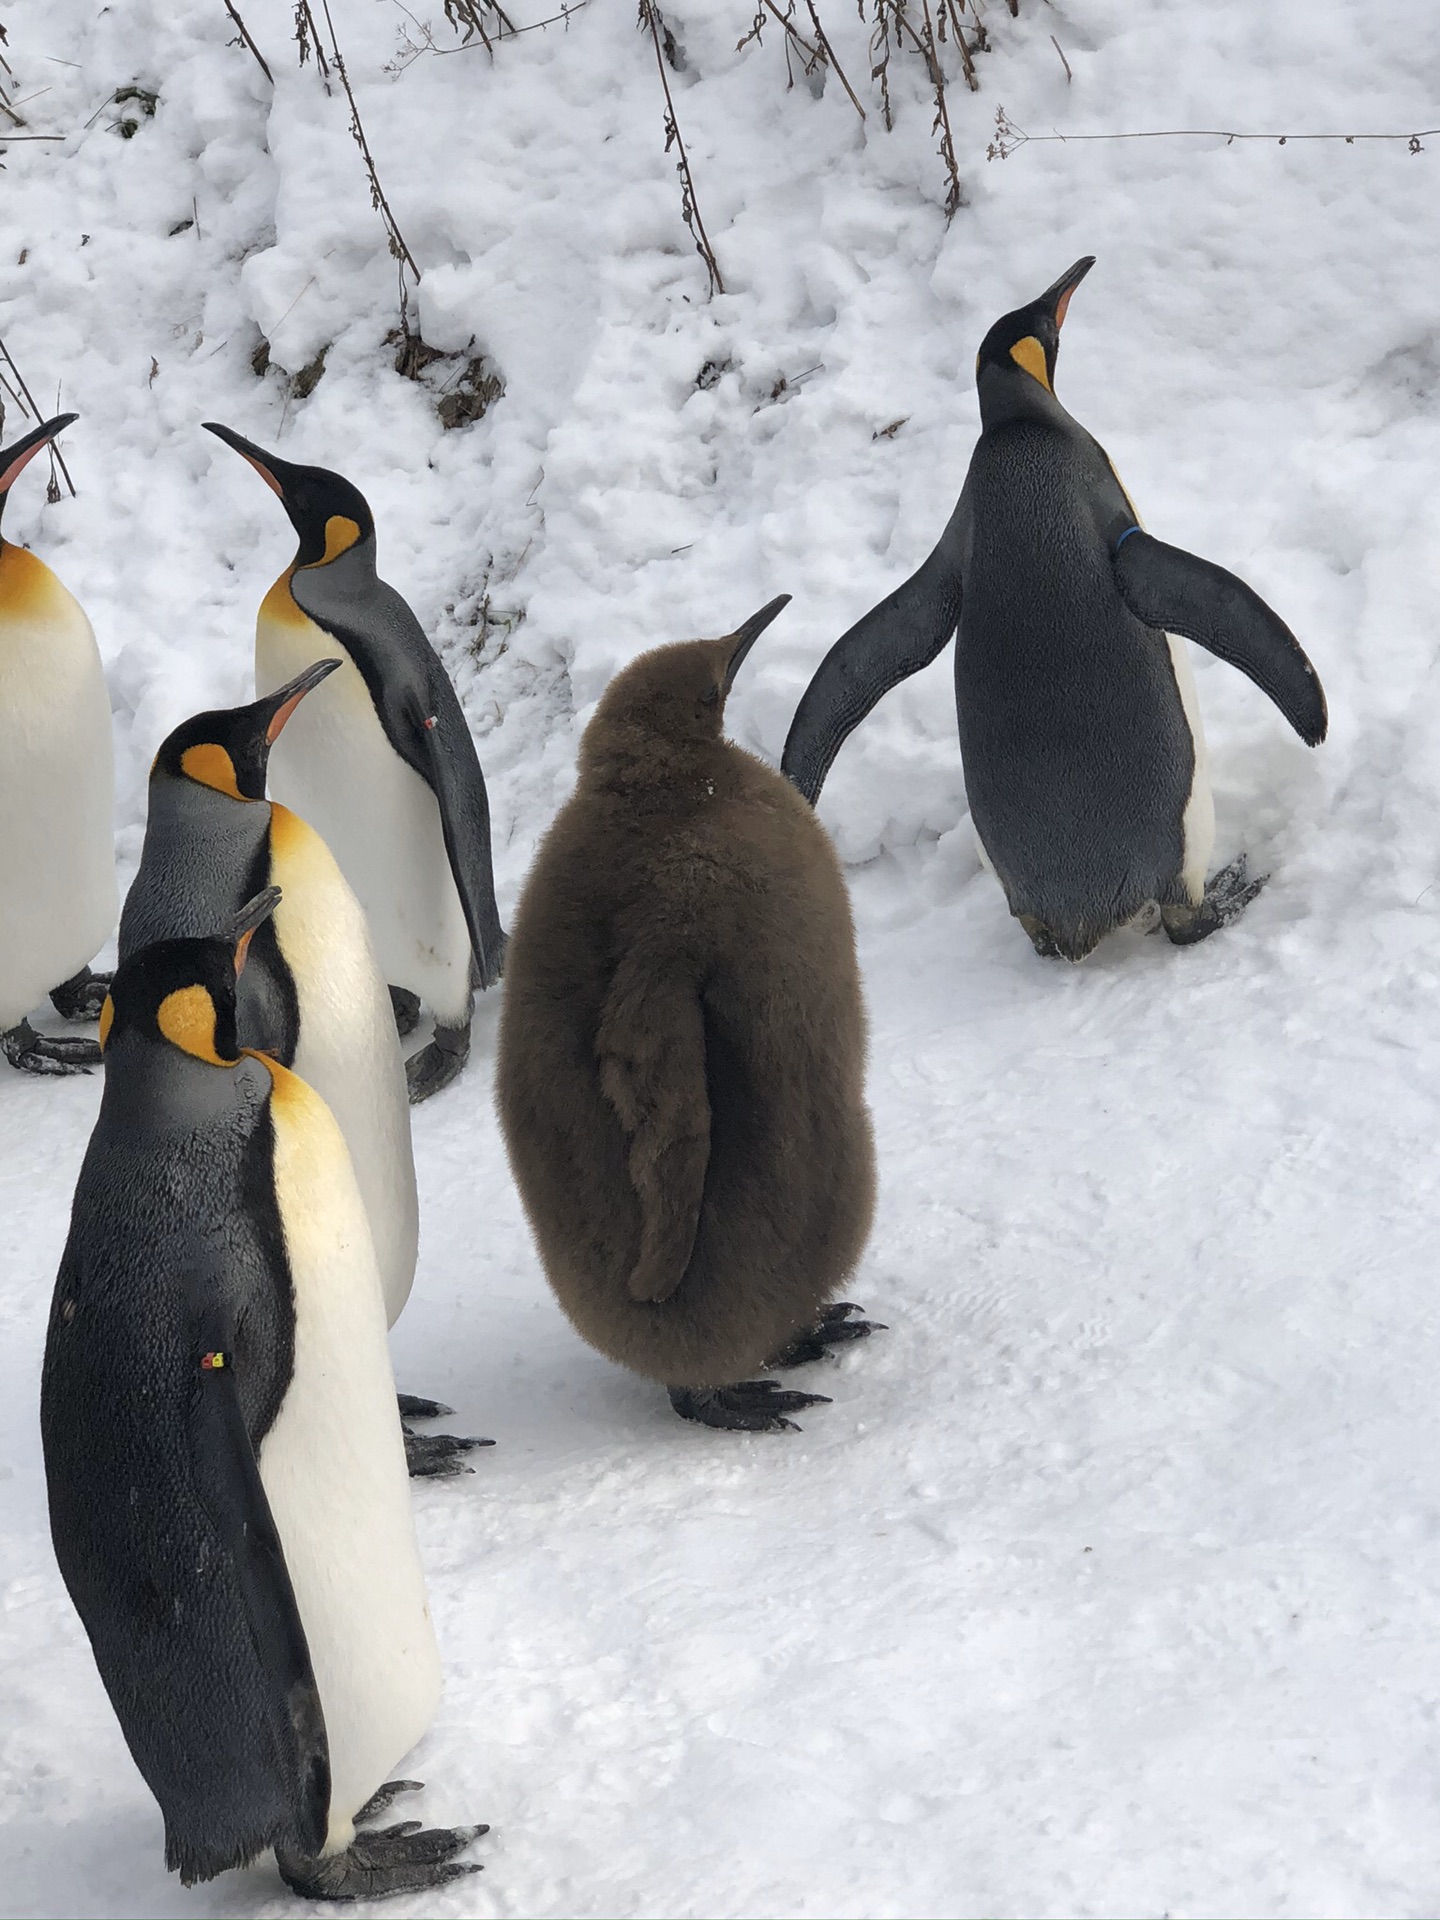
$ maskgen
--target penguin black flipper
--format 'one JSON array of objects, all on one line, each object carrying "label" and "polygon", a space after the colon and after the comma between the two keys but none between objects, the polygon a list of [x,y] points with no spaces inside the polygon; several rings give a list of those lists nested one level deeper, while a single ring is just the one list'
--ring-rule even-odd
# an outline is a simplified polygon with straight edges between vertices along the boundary
[{"label": "penguin black flipper", "polygon": [[952,636],[959,621],[962,594],[958,557],[958,507],[939,543],[917,572],[849,629],[826,655],[797,707],[783,751],[781,770],[813,806],[817,800],[828,771],[846,738],[888,691],[933,661]]},{"label": "penguin black flipper", "polygon": [[1318,675],[1291,630],[1255,591],[1223,567],[1157,540],[1137,527],[1121,537],[1112,561],[1115,583],[1129,610],[1148,626],[1185,637],[1246,674],[1272,700],[1307,745],[1316,746],[1326,737],[1328,721],[1326,700]]},{"label": "penguin black flipper", "polygon": [[596,1040],[600,1087],[626,1135],[626,1167],[640,1210],[640,1245],[627,1285],[632,1300],[659,1304],[674,1295],[693,1256],[709,1162],[711,1119],[703,1006],[696,982],[652,965],[632,950],[618,966],[604,1005]]},{"label": "penguin black flipper", "polygon": [[383,580],[368,582],[368,617],[376,623],[373,634],[345,615],[350,611],[338,595],[332,605],[321,597],[326,584],[300,571],[292,581],[296,602],[347,649],[364,678],[382,728],[395,751],[430,787],[439,809],[446,852],[471,939],[477,986],[488,987],[501,976],[505,941],[495,900],[488,795],[477,752],[457,693],[407,602]]},{"label": "penguin black flipper", "polygon": [[116,1279],[71,1246],[60,1266],[47,1343],[42,1390],[42,1419],[54,1547],[127,1742],[165,1816],[167,1864],[189,1884],[246,1863],[272,1844],[318,1852],[327,1830],[331,1777],[323,1716],[297,1605],[239,1401],[237,1370],[214,1360],[233,1357],[228,1314],[214,1301],[216,1260],[193,1244],[159,1250],[146,1302],[167,1307],[158,1327],[133,1316],[123,1323],[149,1350],[129,1352],[104,1307]]}]

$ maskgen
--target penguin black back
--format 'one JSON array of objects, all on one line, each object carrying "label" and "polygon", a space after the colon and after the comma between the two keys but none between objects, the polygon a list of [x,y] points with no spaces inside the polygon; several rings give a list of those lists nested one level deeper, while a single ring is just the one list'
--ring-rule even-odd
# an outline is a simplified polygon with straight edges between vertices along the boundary
[{"label": "penguin black back", "polygon": [[583,737],[578,787],[543,843],[516,913],[500,1032],[497,1098],[513,1166],[551,1283],[579,1332],[615,1360],[672,1387],[713,1388],[767,1363],[814,1315],[860,1257],[873,1204],[873,1148],[863,1097],[864,1018],[847,894],[829,839],[787,781],[721,736],[724,703],[735,669],[782,599],[726,640],[665,647],[642,656],[612,681]]},{"label": "penguin black back", "polygon": [[188,1883],[245,1862],[272,1844],[312,1857],[323,1846],[329,1797],[329,1759],[319,1698],[283,1555],[254,1458],[280,1402],[291,1367],[287,1263],[269,1180],[268,1072],[235,1049],[233,939],[176,941],[146,948],[117,971],[102,1026],[108,1063],[100,1114],[81,1171],[52,1307],[42,1382],[41,1417],[54,1549],[129,1746],[165,1815],[167,1861]]}]

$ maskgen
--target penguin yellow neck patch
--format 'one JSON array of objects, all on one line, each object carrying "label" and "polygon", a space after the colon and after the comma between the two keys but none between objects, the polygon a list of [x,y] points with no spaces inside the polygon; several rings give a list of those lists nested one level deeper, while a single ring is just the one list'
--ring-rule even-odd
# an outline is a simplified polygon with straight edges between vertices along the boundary
[{"label": "penguin yellow neck patch", "polygon": [[99,1045],[103,1054],[113,1023],[114,1009],[112,997],[107,993],[99,1016],[98,1039]]},{"label": "penguin yellow neck patch", "polygon": [[181,769],[188,777],[200,784],[239,800],[244,798],[239,789],[234,765],[227,750],[216,743],[203,743],[186,748],[181,757]]},{"label": "penguin yellow neck patch", "polygon": [[1040,341],[1035,336],[1027,336],[1011,346],[1009,352],[1013,361],[1049,391],[1050,387],[1045,351]]},{"label": "penguin yellow neck patch", "polygon": [[353,547],[360,540],[360,527],[354,520],[345,516],[333,515],[327,519],[325,529],[325,550],[319,561],[312,564],[321,565],[328,564]]},{"label": "penguin yellow neck patch", "polygon": [[160,1033],[174,1045],[193,1057],[218,1066],[236,1064],[222,1058],[215,1049],[216,1008],[208,990],[198,983],[169,993],[161,1002],[156,1017]]}]

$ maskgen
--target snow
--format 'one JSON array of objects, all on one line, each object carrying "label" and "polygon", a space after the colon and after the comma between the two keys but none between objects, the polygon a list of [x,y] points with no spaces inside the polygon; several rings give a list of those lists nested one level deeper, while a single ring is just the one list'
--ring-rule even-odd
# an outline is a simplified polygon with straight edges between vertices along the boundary
[{"label": "snow", "polygon": [[[1240,571],[1301,635],[1330,693],[1331,740],[1312,755],[1248,681],[1198,656],[1224,860],[1243,848],[1272,882],[1238,926],[1188,952],[1127,932],[1075,970],[1036,960],[977,861],[966,815],[946,656],[890,697],[841,752],[820,807],[850,867],[868,992],[882,1204],[853,1293],[891,1331],[795,1382],[834,1395],[794,1436],[746,1438],[681,1427],[658,1394],[580,1344],[543,1285],[489,1103],[498,996],[482,1004],[470,1073],[415,1116],[423,1243],[415,1295],[393,1338],[398,1379],[499,1441],[466,1481],[414,1490],[447,1682],[439,1718],[411,1761],[427,1823],[489,1819],[481,1875],[387,1912],[492,1915],[1433,1914],[1436,1903],[1440,1440],[1431,1228],[1437,1212],[1440,507],[1433,482],[1440,362],[1433,224],[1438,143],[1033,142],[987,165],[995,107],[1032,134],[1189,127],[1404,132],[1437,124],[1435,7],[1160,0],[989,1],[980,93],[949,95],[967,204],[948,227],[919,63],[894,60],[895,132],[883,132],[856,9],[820,0],[866,125],[836,85],[788,90],[778,27],[741,52],[745,0],[675,0],[676,107],[728,292],[713,300],[682,224],[652,47],[617,0],[499,47],[396,61],[406,13],[384,0],[332,7],[385,189],[424,272],[418,308],[433,344],[492,355],[507,392],[481,424],[442,433],[431,392],[390,370],[395,276],[338,94],[295,65],[288,3],[238,0],[276,75],[272,91],[216,0],[33,0],[7,10],[13,98],[62,144],[10,144],[0,211],[0,332],[40,397],[82,412],[64,447],[80,497],[45,507],[37,462],[5,512],[88,608],[115,704],[121,880],[137,862],[149,756],[185,713],[249,696],[253,609],[292,545],[275,500],[197,424],[207,417],[356,479],[376,509],[383,566],[446,651],[480,743],[493,801],[502,914],[571,778],[580,727],[615,666],[657,640],[728,630],[777,591],[796,599],[750,657],[730,705],[732,735],[771,758],[824,648],[927,553],[954,501],[977,428],[972,355],[987,325],[1089,251],[1100,260],[1071,305],[1056,385],[1107,448],[1153,532]],[[21,1915],[293,1913],[270,1864],[187,1891],[163,1872],[160,1822],[112,1717],[48,1546],[36,1405],[46,1309],[99,1080],[47,1083],[0,1076],[0,1911]],[[161,96],[127,141],[107,100],[131,83]],[[285,383],[325,347],[325,375],[304,402]]]}]

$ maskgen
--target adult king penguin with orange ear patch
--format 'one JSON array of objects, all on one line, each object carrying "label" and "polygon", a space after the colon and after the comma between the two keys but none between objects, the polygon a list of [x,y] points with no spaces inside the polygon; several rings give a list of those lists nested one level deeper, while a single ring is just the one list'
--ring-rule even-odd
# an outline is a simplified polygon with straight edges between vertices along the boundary
[{"label": "adult king penguin with orange ear patch", "polygon": [[[88,964],[114,928],[117,900],[114,862],[111,709],[93,632],[82,608],[46,565],[28,550],[0,538],[0,900],[0,1046],[13,1066],[49,1075],[81,1071],[101,1058],[94,1041],[38,1035],[27,1017],[48,994],[64,1018],[90,1021],[98,1017],[108,980],[91,974]],[[48,420],[0,453],[0,514],[18,474],[78,416],[72,413]]]},{"label": "adult king penguin with orange ear patch", "polygon": [[[405,1073],[389,997],[374,955],[364,912],[321,838],[299,817],[266,798],[266,766],[274,744],[307,695],[340,667],[333,659],[319,661],[274,693],[246,706],[197,714],[172,732],[156,755],[149,780],[149,811],[140,867],[125,901],[118,938],[121,962],[156,940],[201,936],[230,917],[245,901],[270,884],[283,890],[279,906],[257,929],[237,993],[239,1041],[274,1055],[316,1090],[342,1128],[369,1219],[389,1323],[393,1325],[410,1294],[417,1258],[418,1209]],[[463,1472],[460,1456],[478,1442],[447,1435],[420,1435],[406,1430],[406,1450],[412,1474],[430,1476]],[[402,1413],[430,1418],[451,1411],[439,1403],[402,1395]]]},{"label": "adult king penguin with orange ear patch", "polygon": [[797,708],[782,767],[812,804],[844,739],[888,690],[932,660],[954,633],[956,702],[968,800],[981,851],[1038,952],[1079,961],[1108,933],[1156,904],[1171,941],[1193,944],[1233,919],[1264,884],[1245,875],[1243,857],[1204,884],[1215,828],[1198,707],[1184,638],[1246,672],[1310,746],[1325,738],[1328,716],[1319,680],[1288,626],[1235,575],[1144,533],[1103,449],[1067,412],[1052,390],[1059,335],[1071,295],[1094,261],[1085,257],[1036,300],[998,320],[983,341],[976,365],[982,429],[959,502],[937,546],[916,574],[850,629],[827,655]]},{"label": "adult king penguin with orange ear patch", "polygon": [[829,838],[786,780],[722,737],[724,702],[739,663],[788,598],[781,596],[726,639],[662,647],[639,657],[609,685],[581,741],[578,787],[544,840],[516,911],[500,1025],[497,1100],[513,1169],[553,1289],[579,1333],[613,1360],[667,1386],[676,1412],[713,1427],[762,1430],[792,1427],[788,1414],[823,1398],[744,1377],[759,1368],[795,1365],[872,1329],[831,1297],[856,1264],[868,1235],[874,1196],[873,1141],[863,1095],[864,1015],[847,890]]},{"label": "adult king penguin with orange ear patch", "polygon": [[304,708],[271,758],[271,789],[320,832],[365,909],[377,952],[401,1016],[413,1027],[422,999],[435,1013],[435,1039],[407,1063],[411,1101],[423,1100],[452,1082],[468,1060],[474,986],[491,986],[502,970],[504,943],[494,896],[488,798],[472,736],[448,675],[405,600],[377,575],[374,519],[360,491],[338,474],[281,460],[218,423],[206,426],[250,463],[281,500],[300,540],[296,557],[262,601],[256,628],[256,686],[261,695],[274,691],[323,654],[339,654],[343,666],[325,700]]},{"label": "adult king penguin with orange ear patch", "polygon": [[469,1870],[452,1858],[484,1828],[364,1827],[408,1783],[387,1777],[428,1727],[440,1693],[440,1666],[420,1567],[373,1246],[344,1139],[323,1100],[271,1056],[241,1049],[235,1029],[235,977],[249,936],[276,901],[273,888],[250,903],[214,938],[150,944],[119,966],[101,1022],[106,1068],[101,1108],[80,1173],[51,1311],[41,1388],[41,1423],[54,1550],[131,1753],[164,1814],[167,1864],[190,1885],[274,1849],[284,1879],[305,1897],[348,1899],[430,1888]]}]

